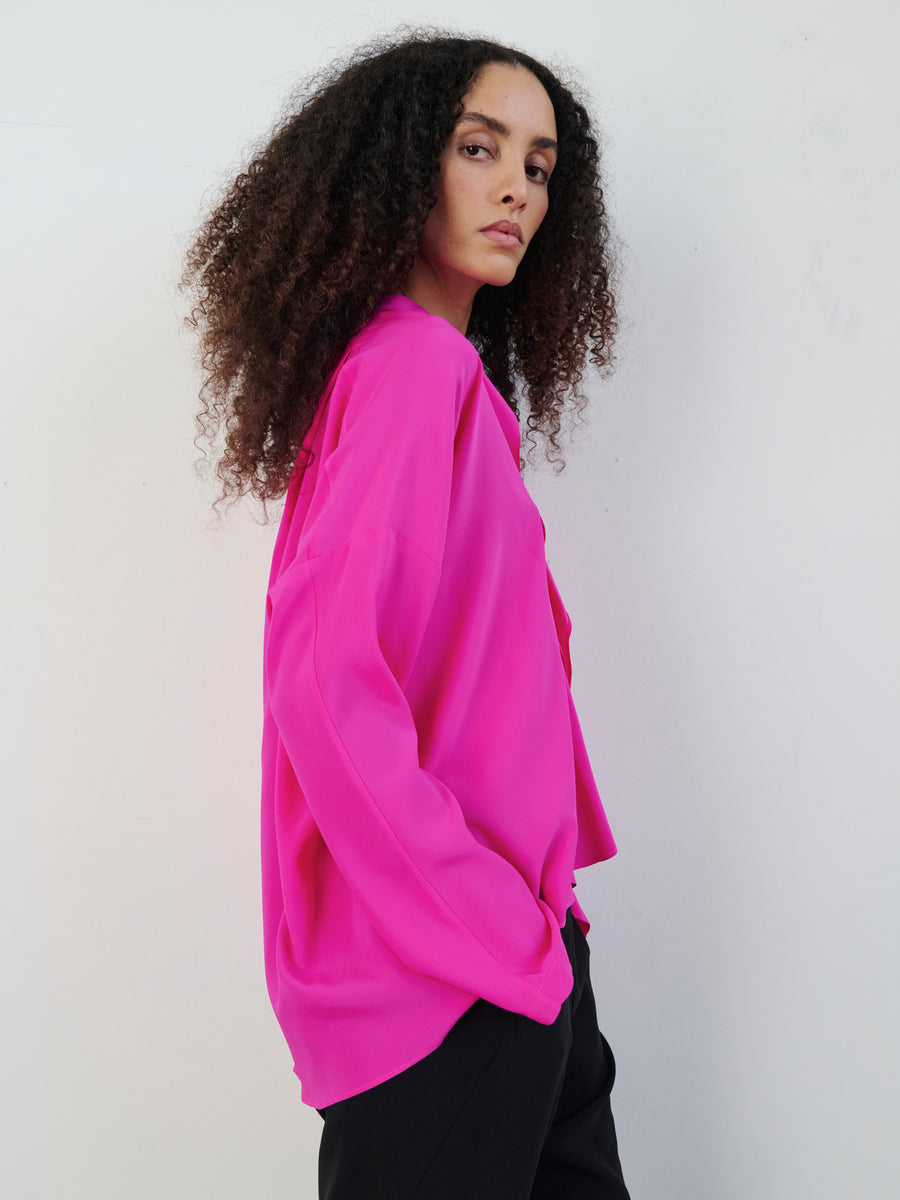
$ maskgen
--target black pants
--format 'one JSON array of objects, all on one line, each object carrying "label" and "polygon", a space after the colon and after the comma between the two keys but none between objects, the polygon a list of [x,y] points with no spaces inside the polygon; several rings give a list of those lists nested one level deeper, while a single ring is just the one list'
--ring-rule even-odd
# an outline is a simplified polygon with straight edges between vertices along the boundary
[{"label": "black pants", "polygon": [[380,1085],[323,1110],[324,1125],[319,1158],[319,1200],[629,1200],[619,1161],[610,1097],[615,1071],[613,1056],[598,1027],[589,974],[589,951],[583,934],[570,911],[563,934],[575,976],[574,988],[553,1025],[546,1026],[479,1000],[451,1030],[440,1046],[423,1060]]}]

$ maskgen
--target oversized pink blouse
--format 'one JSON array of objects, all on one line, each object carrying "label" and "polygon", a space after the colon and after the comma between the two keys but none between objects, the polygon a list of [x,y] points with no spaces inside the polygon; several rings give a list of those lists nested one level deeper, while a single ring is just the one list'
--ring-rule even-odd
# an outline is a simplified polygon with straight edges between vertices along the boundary
[{"label": "oversized pink blouse", "polygon": [[519,475],[519,423],[484,373],[476,350],[456,329],[403,296],[390,296],[350,344],[330,382],[308,439],[315,458],[292,482],[273,555],[265,622],[262,781],[262,848],[265,960],[270,996],[309,1104],[321,1108],[375,1085],[428,1055],[477,997],[549,1025],[570,991],[573,977],[559,930],[573,901],[573,870],[615,854],[571,698],[568,642],[571,626],[546,564],[543,523]]}]

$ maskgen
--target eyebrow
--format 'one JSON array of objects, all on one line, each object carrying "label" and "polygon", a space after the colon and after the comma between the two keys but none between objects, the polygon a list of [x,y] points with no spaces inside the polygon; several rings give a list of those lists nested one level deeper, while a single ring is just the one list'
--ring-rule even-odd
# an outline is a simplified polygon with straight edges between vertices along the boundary
[{"label": "eyebrow", "polygon": [[[459,119],[456,125],[469,124],[481,124],[499,136],[509,139],[510,133],[509,128],[502,122],[486,114],[475,112],[465,112]],[[534,138],[531,143],[531,147],[556,151],[559,147],[555,140],[545,136]]]}]

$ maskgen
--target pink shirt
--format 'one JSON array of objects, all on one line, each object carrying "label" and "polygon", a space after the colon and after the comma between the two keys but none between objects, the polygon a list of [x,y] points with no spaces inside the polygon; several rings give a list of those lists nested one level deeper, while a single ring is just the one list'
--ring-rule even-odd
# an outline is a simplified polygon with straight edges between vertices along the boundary
[{"label": "pink shirt", "polygon": [[476,350],[454,327],[403,297],[391,295],[348,348],[330,383],[307,441],[316,457],[292,482],[273,555],[265,630],[262,837],[265,956],[270,996],[309,1104],[322,1108],[391,1077],[428,1054],[478,997],[546,1024],[554,1020],[573,982],[560,928],[573,901],[573,869],[615,854],[572,702],[568,645],[570,623],[546,564],[542,520],[520,477],[518,420],[485,376]]}]

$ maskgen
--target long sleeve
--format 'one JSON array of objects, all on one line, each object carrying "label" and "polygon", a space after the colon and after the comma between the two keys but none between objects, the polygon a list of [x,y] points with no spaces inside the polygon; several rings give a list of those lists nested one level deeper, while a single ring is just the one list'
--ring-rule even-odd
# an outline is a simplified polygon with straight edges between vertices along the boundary
[{"label": "long sleeve", "polygon": [[521,477],[519,422],[485,375],[474,347],[456,330],[403,296],[391,296],[349,345],[323,397],[306,446],[313,454],[292,481],[273,554],[266,612],[262,765],[262,866],[264,938],[268,989],[307,1102],[320,1108],[375,1085],[428,1055],[478,997],[542,1023],[552,1023],[573,982],[560,930],[574,902],[574,864],[615,853],[574,714],[568,676],[568,621],[547,569],[543,526]]},{"label": "long sleeve", "polygon": [[[324,417],[317,487],[293,558],[270,588],[265,663],[266,690],[272,717],[312,819],[348,888],[388,947],[410,970],[549,1024],[572,985],[559,931],[559,918],[510,861],[470,830],[453,790],[419,762],[421,736],[405,692],[427,632],[433,634],[451,506],[474,481],[458,471],[453,448],[479,394],[480,365],[474,352],[461,354],[458,334],[431,322],[412,351],[407,341],[395,354],[359,354],[347,362]],[[309,886],[281,862],[282,890]]]}]

